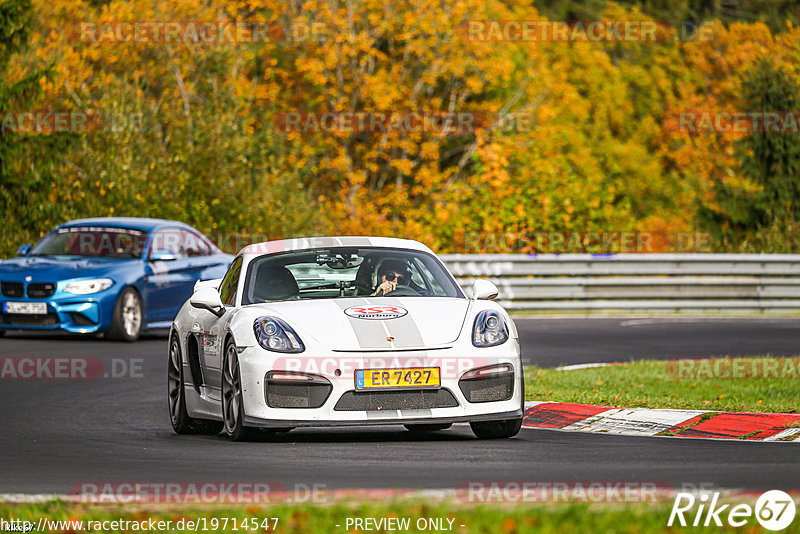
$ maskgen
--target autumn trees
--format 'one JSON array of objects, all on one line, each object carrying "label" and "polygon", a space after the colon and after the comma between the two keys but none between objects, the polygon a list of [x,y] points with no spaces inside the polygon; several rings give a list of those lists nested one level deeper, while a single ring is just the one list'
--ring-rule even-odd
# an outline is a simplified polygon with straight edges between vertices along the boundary
[{"label": "autumn trees", "polygon": [[[702,39],[647,13],[597,1],[560,16],[556,4],[544,3],[541,13],[531,6],[479,0],[401,0],[389,6],[378,0],[280,2],[197,0],[92,3],[84,0],[35,1],[28,11],[23,0],[4,0],[0,6],[16,5],[31,18],[30,48],[18,46],[0,58],[4,86],[35,82],[41,104],[3,94],[0,110],[14,113],[33,107],[74,110],[96,118],[93,130],[66,135],[60,149],[48,147],[55,137],[4,132],[3,143],[25,148],[4,158],[2,193],[10,225],[0,244],[4,254],[65,218],[89,215],[146,215],[182,219],[210,233],[241,232],[277,237],[318,233],[399,235],[424,240],[440,251],[463,251],[467,236],[544,231],[714,231],[721,249],[735,250],[750,230],[731,234],[732,198],[742,198],[750,209],[763,203],[751,195],[780,175],[781,191],[796,175],[793,136],[780,140],[680,130],[676,117],[688,110],[724,111],[762,105],[783,106],[797,81],[798,28],[711,20]],[[565,41],[469,40],[462,29],[470,21],[543,20],[576,15],[611,21],[658,21],[657,40]],[[286,113],[385,116],[471,114],[471,128],[286,128]],[[121,40],[111,31],[103,40],[80,31],[82,22],[111,29],[139,21],[172,23],[183,29],[191,22],[223,30],[212,40]],[[784,76],[786,95],[758,101],[766,82],[755,76],[763,57]],[[227,39],[224,27],[232,22],[267,29],[259,39]],[[782,215],[760,220],[753,232],[790,223],[783,215],[796,198],[781,196]],[[766,153],[782,158],[778,173],[758,171]],[[41,165],[49,160],[57,171],[48,183]],[[43,78],[37,73],[52,62],[52,76]],[[688,1],[687,12],[702,8]]]}]

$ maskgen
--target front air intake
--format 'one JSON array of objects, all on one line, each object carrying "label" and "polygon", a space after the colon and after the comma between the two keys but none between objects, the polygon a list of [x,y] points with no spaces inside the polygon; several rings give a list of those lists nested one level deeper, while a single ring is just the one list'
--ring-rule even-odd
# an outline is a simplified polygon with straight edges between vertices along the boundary
[{"label": "front air intake", "polygon": [[372,392],[350,391],[343,394],[335,406],[334,411],[369,411],[392,410],[407,410],[445,408],[457,407],[459,403],[448,389],[428,390],[388,391]]},{"label": "front air intake", "polygon": [[465,373],[459,381],[459,388],[468,402],[475,403],[505,401],[511,399],[514,389],[514,370],[509,364],[503,364],[473,370]]},{"label": "front air intake", "polygon": [[325,403],[333,388],[331,383],[323,377],[315,375],[274,371],[270,371],[265,377],[265,397],[267,405],[272,408],[300,409],[305,408],[319,408]]}]

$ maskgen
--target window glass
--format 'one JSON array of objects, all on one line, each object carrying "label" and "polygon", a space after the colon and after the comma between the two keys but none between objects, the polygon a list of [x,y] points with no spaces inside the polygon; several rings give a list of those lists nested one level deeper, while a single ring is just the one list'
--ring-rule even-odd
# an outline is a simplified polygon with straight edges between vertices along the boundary
[{"label": "window glass", "polygon": [[[372,247],[368,248],[337,248],[317,249],[267,255],[256,258],[249,263],[242,304],[287,300],[337,298],[366,296],[411,297],[416,296],[464,298],[463,292],[435,256],[424,252],[407,250]],[[392,281],[391,290],[380,289],[381,283]]]},{"label": "window glass", "polygon": [[216,246],[201,234],[184,229],[166,229],[160,230],[154,234],[151,246],[151,257],[155,254],[169,254],[179,258],[205,256],[215,254],[219,252]]},{"label": "window glass", "polygon": [[31,249],[29,256],[66,256],[105,257],[125,259],[142,257],[148,233],[139,230],[111,227],[89,226],[63,228],[50,232]]},{"label": "window glass", "polygon": [[220,296],[223,304],[229,305],[233,305],[239,280],[243,258],[240,256],[235,258],[228,270],[219,288]]}]

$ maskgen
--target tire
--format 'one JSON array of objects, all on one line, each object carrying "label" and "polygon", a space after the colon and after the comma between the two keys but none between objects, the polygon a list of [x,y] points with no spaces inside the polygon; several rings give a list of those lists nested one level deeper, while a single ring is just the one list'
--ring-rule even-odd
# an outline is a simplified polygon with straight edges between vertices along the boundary
[{"label": "tire", "polygon": [[143,314],[141,299],[138,292],[133,287],[127,287],[121,291],[116,301],[113,313],[111,326],[107,333],[107,338],[111,340],[117,340],[131,342],[136,341],[140,335],[142,330]]},{"label": "tire", "polygon": [[506,420],[469,422],[473,433],[480,439],[501,439],[510,438],[518,434],[521,428],[522,418]]},{"label": "tire", "polygon": [[243,425],[244,418],[243,399],[240,370],[237,351],[232,339],[229,339],[225,346],[221,387],[222,395],[222,404],[223,424],[226,435],[233,441],[244,441],[254,438],[257,430]]},{"label": "tire", "polygon": [[432,423],[428,424],[407,424],[403,426],[407,429],[412,432],[430,432],[434,431],[445,430],[451,427],[452,423]]},{"label": "tire", "polygon": [[168,402],[171,422],[173,430],[178,434],[192,434],[215,435],[222,431],[223,422],[201,419],[197,419],[189,417],[186,407],[182,360],[179,339],[177,335],[173,335],[170,340],[168,360]]}]

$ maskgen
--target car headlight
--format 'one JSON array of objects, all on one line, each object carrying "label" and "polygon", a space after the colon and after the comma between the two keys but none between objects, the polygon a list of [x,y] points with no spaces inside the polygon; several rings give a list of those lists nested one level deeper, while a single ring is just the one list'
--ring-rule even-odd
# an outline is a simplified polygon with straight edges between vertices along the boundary
[{"label": "car headlight", "polygon": [[106,290],[114,284],[113,280],[106,278],[75,281],[68,283],[64,289],[65,292],[82,295],[96,293]]},{"label": "car headlight", "polygon": [[259,317],[254,324],[254,329],[256,338],[261,346],[268,350],[285,353],[296,353],[303,352],[305,347],[299,337],[287,323],[280,319],[273,317]]},{"label": "car headlight", "polygon": [[484,311],[479,313],[475,320],[473,330],[473,345],[477,347],[489,347],[499,345],[505,342],[509,337],[509,332],[503,317],[498,312],[492,311]]}]

